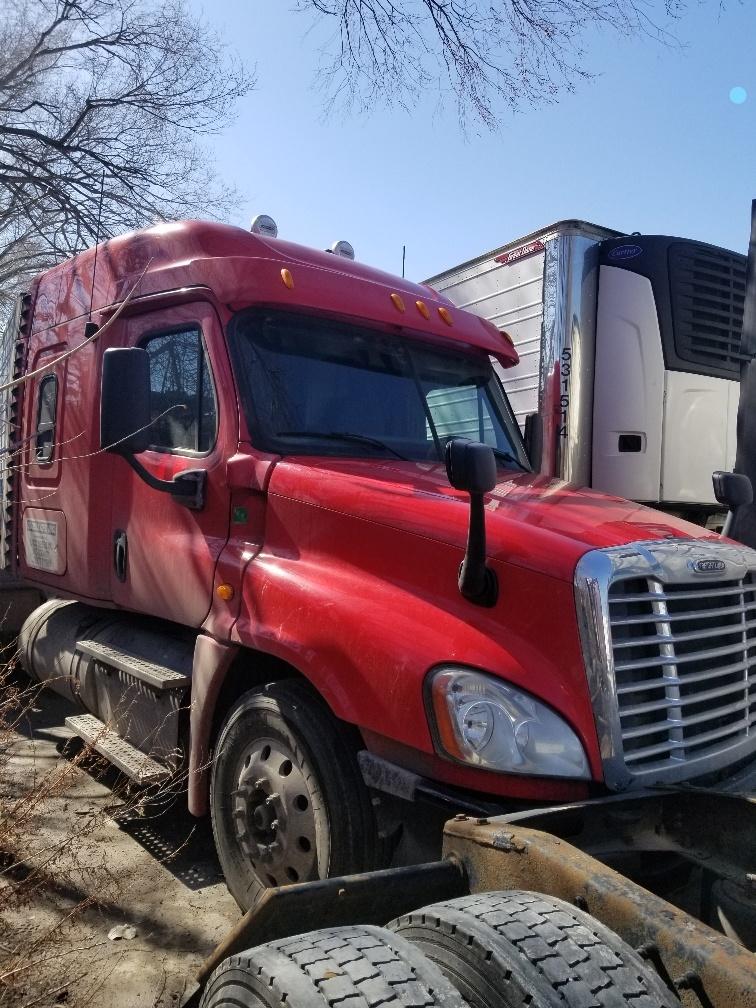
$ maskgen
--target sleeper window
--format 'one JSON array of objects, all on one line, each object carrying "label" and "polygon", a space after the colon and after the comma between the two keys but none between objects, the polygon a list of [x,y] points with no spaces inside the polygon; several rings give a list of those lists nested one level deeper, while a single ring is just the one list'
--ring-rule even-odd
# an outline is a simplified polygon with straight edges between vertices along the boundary
[{"label": "sleeper window", "polygon": [[200,331],[194,328],[151,337],[144,345],[150,357],[151,413],[153,424],[151,431],[151,446],[157,450],[207,452],[214,445],[217,426],[217,415],[215,395]]},{"label": "sleeper window", "polygon": [[58,380],[54,374],[43,377],[39,385],[35,447],[35,461],[40,464],[48,463],[52,460],[55,443],[55,426],[57,406]]}]

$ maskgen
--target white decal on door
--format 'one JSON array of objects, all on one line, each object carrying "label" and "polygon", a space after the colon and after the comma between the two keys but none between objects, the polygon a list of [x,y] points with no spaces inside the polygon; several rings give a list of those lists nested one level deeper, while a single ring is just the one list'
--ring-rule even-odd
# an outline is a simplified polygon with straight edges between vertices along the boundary
[{"label": "white decal on door", "polygon": [[26,519],[24,526],[24,541],[27,564],[31,567],[57,573],[59,565],[58,544],[58,526],[56,522],[31,519]]}]

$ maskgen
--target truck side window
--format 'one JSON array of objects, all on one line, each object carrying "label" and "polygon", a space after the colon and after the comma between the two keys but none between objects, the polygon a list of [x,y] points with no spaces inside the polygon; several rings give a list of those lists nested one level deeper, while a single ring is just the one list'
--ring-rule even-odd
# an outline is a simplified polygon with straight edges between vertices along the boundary
[{"label": "truck side window", "polygon": [[151,399],[151,416],[155,422],[152,428],[152,446],[155,450],[206,452],[214,445],[217,428],[217,412],[214,388],[200,330],[195,328],[151,336],[143,345],[150,357]]},{"label": "truck side window", "polygon": [[35,434],[35,461],[39,464],[49,463],[53,456],[55,441],[55,428],[57,407],[58,381],[56,375],[47,375],[40,380],[38,395],[37,420]]}]

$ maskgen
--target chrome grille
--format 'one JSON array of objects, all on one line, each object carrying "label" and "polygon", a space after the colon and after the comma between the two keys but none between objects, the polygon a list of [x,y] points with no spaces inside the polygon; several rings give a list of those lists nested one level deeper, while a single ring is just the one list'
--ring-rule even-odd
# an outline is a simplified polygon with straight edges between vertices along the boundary
[{"label": "chrome grille", "polygon": [[704,583],[690,580],[672,583],[652,577],[632,577],[615,580],[609,586],[609,616],[620,729],[625,766],[632,774],[664,769],[711,756],[736,746],[756,734],[756,574],[747,571],[741,579]]}]

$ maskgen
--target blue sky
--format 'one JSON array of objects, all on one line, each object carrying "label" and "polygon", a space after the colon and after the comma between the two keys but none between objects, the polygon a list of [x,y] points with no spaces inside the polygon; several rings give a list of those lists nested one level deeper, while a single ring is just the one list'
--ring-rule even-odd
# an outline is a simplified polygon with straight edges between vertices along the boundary
[{"label": "blue sky", "polygon": [[[321,248],[342,237],[352,242],[360,260],[397,273],[401,268],[402,244],[407,245],[407,276],[420,280],[556,220],[574,216],[622,230],[693,237],[738,250],[746,250],[751,199],[756,197],[756,0],[729,0],[728,10],[718,15],[718,0],[703,0],[675,29],[681,45],[670,49],[650,41],[596,33],[589,41],[585,65],[598,75],[552,105],[532,108],[515,116],[502,109],[499,130],[463,136],[452,104],[439,114],[432,100],[409,113],[376,106],[371,115],[323,118],[324,98],[313,86],[320,36],[308,32],[310,19],[292,11],[287,0],[227,0],[213,7],[191,0],[237,49],[257,73],[257,88],[242,102],[236,124],[210,141],[220,173],[239,188],[244,201],[236,223],[246,225],[256,212],[267,212],[277,220],[281,237]],[[737,105],[729,96],[732,88],[745,88],[748,98]]]}]

